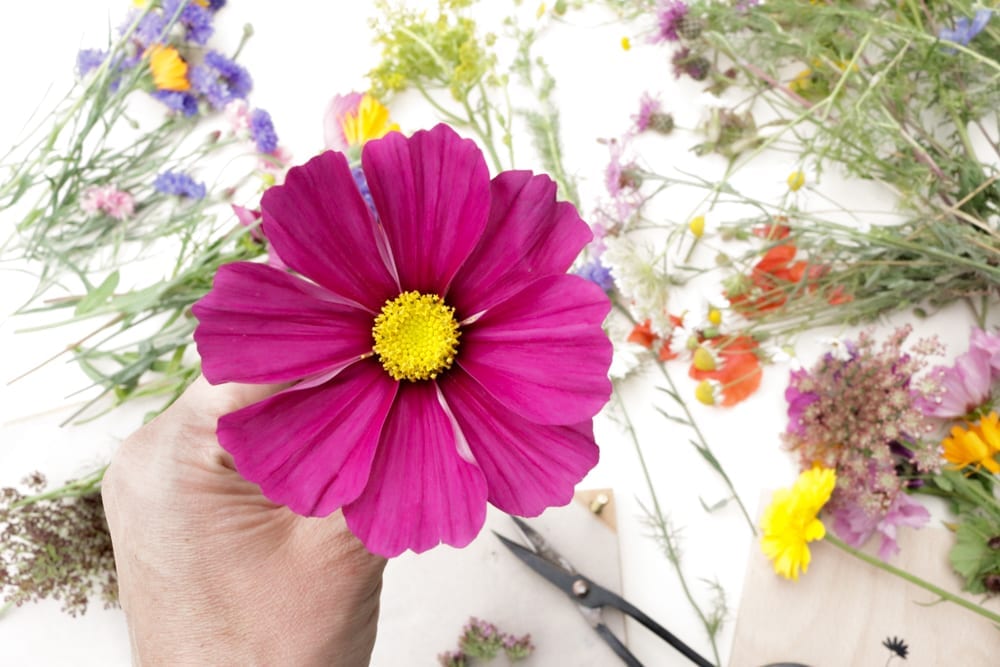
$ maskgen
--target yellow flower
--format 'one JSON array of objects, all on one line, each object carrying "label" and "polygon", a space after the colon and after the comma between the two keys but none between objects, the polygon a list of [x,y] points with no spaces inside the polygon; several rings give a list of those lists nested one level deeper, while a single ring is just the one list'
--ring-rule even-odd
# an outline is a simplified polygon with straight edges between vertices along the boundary
[{"label": "yellow flower", "polygon": [[388,109],[372,96],[364,93],[358,106],[356,113],[345,113],[341,120],[341,125],[346,142],[352,146],[360,146],[370,140],[380,138],[389,132],[399,130],[398,124],[390,122]]},{"label": "yellow flower", "polygon": [[774,492],[771,503],[765,511],[761,523],[762,531],[761,546],[764,553],[772,561],[776,573],[788,579],[798,580],[799,571],[806,572],[811,558],[808,542],[822,539],[826,533],[824,525],[816,516],[830,498],[836,482],[835,470],[818,466],[801,473],[791,489],[780,489]]},{"label": "yellow flower", "polygon": [[805,174],[800,171],[793,171],[787,178],[787,182],[788,186],[791,191],[797,191],[803,187],[806,181]]},{"label": "yellow flower", "polygon": [[992,412],[989,416],[983,418],[978,425],[968,425],[968,429],[964,429],[960,426],[954,426],[951,431],[951,437],[946,437],[942,443],[944,450],[944,458],[958,468],[969,466],[984,467],[994,474],[1000,474],[1000,466],[995,457],[1000,451],[1000,427],[997,422],[1000,418],[996,412]]},{"label": "yellow flower", "polygon": [[703,380],[695,387],[695,396],[698,401],[706,405],[715,405],[715,387],[709,380]]},{"label": "yellow flower", "polygon": [[700,371],[715,371],[717,366],[714,356],[705,347],[700,346],[695,349],[693,357],[693,364],[696,369]]},{"label": "yellow flower", "polygon": [[175,48],[155,45],[148,49],[149,65],[155,85],[159,90],[178,91],[186,91],[190,89],[190,83],[187,77],[188,66]]},{"label": "yellow flower", "polygon": [[704,216],[699,215],[690,220],[688,224],[689,231],[697,238],[701,238],[703,236],[705,227],[705,220]]},{"label": "yellow flower", "polygon": [[620,43],[623,50],[628,51],[631,49],[631,42],[629,36],[623,36]]},{"label": "yellow flower", "polygon": [[714,307],[710,307],[708,311],[707,318],[710,323],[718,327],[721,324],[723,317],[722,311],[719,309]]}]

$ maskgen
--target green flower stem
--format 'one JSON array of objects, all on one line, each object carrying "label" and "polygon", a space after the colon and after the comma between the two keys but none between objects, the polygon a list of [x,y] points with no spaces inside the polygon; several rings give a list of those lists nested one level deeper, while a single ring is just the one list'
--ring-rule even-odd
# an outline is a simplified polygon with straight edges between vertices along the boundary
[{"label": "green flower stem", "polygon": [[[714,456],[701,430],[687,406],[686,402],[680,400],[676,401],[686,416],[686,422],[694,432],[699,442],[698,448],[718,463],[718,458]],[[753,535],[757,535],[756,527],[745,506],[735,488],[730,478],[720,464],[713,466],[725,483],[741,511]],[[670,374],[667,370],[664,362],[658,362],[658,366],[669,387],[673,396],[680,396]]]},{"label": "green flower stem", "polygon": [[956,595],[875,557],[865,553],[848,545],[828,531],[824,540],[845,552],[871,565],[881,569],[908,582],[932,593],[943,599],[958,605],[991,621],[1000,626],[1000,615],[973,603],[960,596]]},{"label": "green flower stem", "polygon": [[[661,543],[665,549],[667,557],[674,569],[684,594],[690,605],[697,615],[705,630],[711,645],[715,664],[721,665],[716,639],[716,631],[711,623],[694,598],[686,579],[681,564],[681,556],[662,509],[633,424],[623,401],[617,401],[626,424],[626,428],[633,443],[653,506],[653,511],[651,517]],[[618,393],[617,385],[614,393]]]},{"label": "green flower stem", "polygon": [[105,465],[84,478],[76,480],[56,489],[24,498],[10,505],[10,509],[15,509],[41,501],[62,498],[78,497],[91,494],[98,489],[108,466]]}]

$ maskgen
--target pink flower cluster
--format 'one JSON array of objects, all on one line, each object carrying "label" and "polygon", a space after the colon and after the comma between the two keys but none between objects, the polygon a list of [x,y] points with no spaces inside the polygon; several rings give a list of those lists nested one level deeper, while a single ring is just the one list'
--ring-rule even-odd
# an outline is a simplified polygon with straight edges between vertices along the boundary
[{"label": "pink flower cluster", "polygon": [[904,494],[911,474],[935,470],[939,464],[938,446],[924,437],[935,426],[917,406],[918,393],[913,390],[914,377],[926,366],[926,357],[938,348],[936,341],[921,341],[909,353],[902,350],[911,328],[903,326],[879,346],[869,333],[862,333],[856,341],[847,341],[839,351],[825,354],[812,369],[792,372],[787,393],[789,423],[783,438],[786,447],[798,454],[803,469],[818,463],[837,470],[838,482],[828,507],[835,517],[834,530],[847,542],[857,547],[878,531],[882,536],[881,554],[886,557],[896,552],[895,531],[899,525],[922,526],[929,518],[928,512]]},{"label": "pink flower cluster", "polygon": [[86,213],[91,214],[103,213],[117,220],[123,220],[133,215],[134,211],[134,199],[129,193],[122,191],[111,185],[93,186],[84,191],[80,200],[80,206]]}]

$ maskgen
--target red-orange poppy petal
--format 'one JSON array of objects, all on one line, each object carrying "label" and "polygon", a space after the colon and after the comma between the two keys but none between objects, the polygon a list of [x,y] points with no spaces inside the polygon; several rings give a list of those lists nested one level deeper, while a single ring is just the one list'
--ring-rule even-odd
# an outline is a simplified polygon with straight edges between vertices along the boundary
[{"label": "red-orange poppy petal", "polygon": [[650,350],[657,338],[656,334],[652,332],[650,319],[642,323],[635,326],[627,338],[628,342],[636,343]]}]

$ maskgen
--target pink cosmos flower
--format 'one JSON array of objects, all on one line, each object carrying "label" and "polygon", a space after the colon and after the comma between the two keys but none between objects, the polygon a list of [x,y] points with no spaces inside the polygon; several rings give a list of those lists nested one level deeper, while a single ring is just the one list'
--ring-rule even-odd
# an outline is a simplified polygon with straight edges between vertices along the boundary
[{"label": "pink cosmos flower", "polygon": [[282,259],[305,279],[257,263],[237,263],[221,267],[211,292],[193,307],[199,322],[195,337],[210,382],[297,383],[270,398],[220,418],[217,435],[242,475],[260,485],[265,496],[303,515],[324,516],[342,507],[349,526],[372,552],[392,557],[409,548],[418,553],[442,542],[464,547],[482,528],[487,500],[505,512],[529,516],[570,500],[575,485],[599,458],[590,420],[609,398],[611,345],[600,326],[610,307],[600,287],[565,272],[592,235],[571,204],[555,201],[556,186],[549,178],[522,171],[503,172],[491,180],[480,150],[445,125],[407,137],[395,132],[365,144],[361,161],[376,213],[365,204],[344,154],[328,151],[289,171],[285,184],[268,189],[262,199],[264,233]]},{"label": "pink cosmos flower", "polygon": [[834,529],[845,542],[856,548],[860,548],[874,533],[878,532],[882,536],[878,556],[883,560],[887,560],[900,551],[896,540],[898,527],[905,526],[921,529],[930,519],[930,512],[904,492],[898,492],[884,515],[872,517],[867,514],[864,509],[856,505],[834,510]]},{"label": "pink cosmos flower", "polygon": [[[262,216],[261,210],[252,210],[245,207],[233,204],[232,209],[238,220],[242,226],[250,228],[249,234],[254,241],[263,245],[267,245],[267,240],[262,230],[262,226],[258,222]],[[273,247],[268,244],[268,265],[283,271],[287,270],[287,267],[277,254]]]},{"label": "pink cosmos flower", "polygon": [[924,395],[920,395],[915,401],[916,405],[925,415],[942,418],[952,418],[964,416],[988,403],[991,399],[992,378],[994,374],[991,370],[993,356],[1000,358],[1000,341],[978,329],[974,329],[971,337],[969,350],[956,358],[952,366],[935,366],[928,374],[927,380],[931,387]]},{"label": "pink cosmos flower", "polygon": [[118,220],[123,220],[131,216],[134,212],[134,199],[129,193],[122,191],[111,185],[93,186],[85,190],[81,195],[80,206],[85,212],[92,214],[100,212]]},{"label": "pink cosmos flower", "polygon": [[970,349],[975,349],[983,351],[989,360],[993,379],[1000,377],[1000,335],[977,328],[973,328],[970,338]]}]

